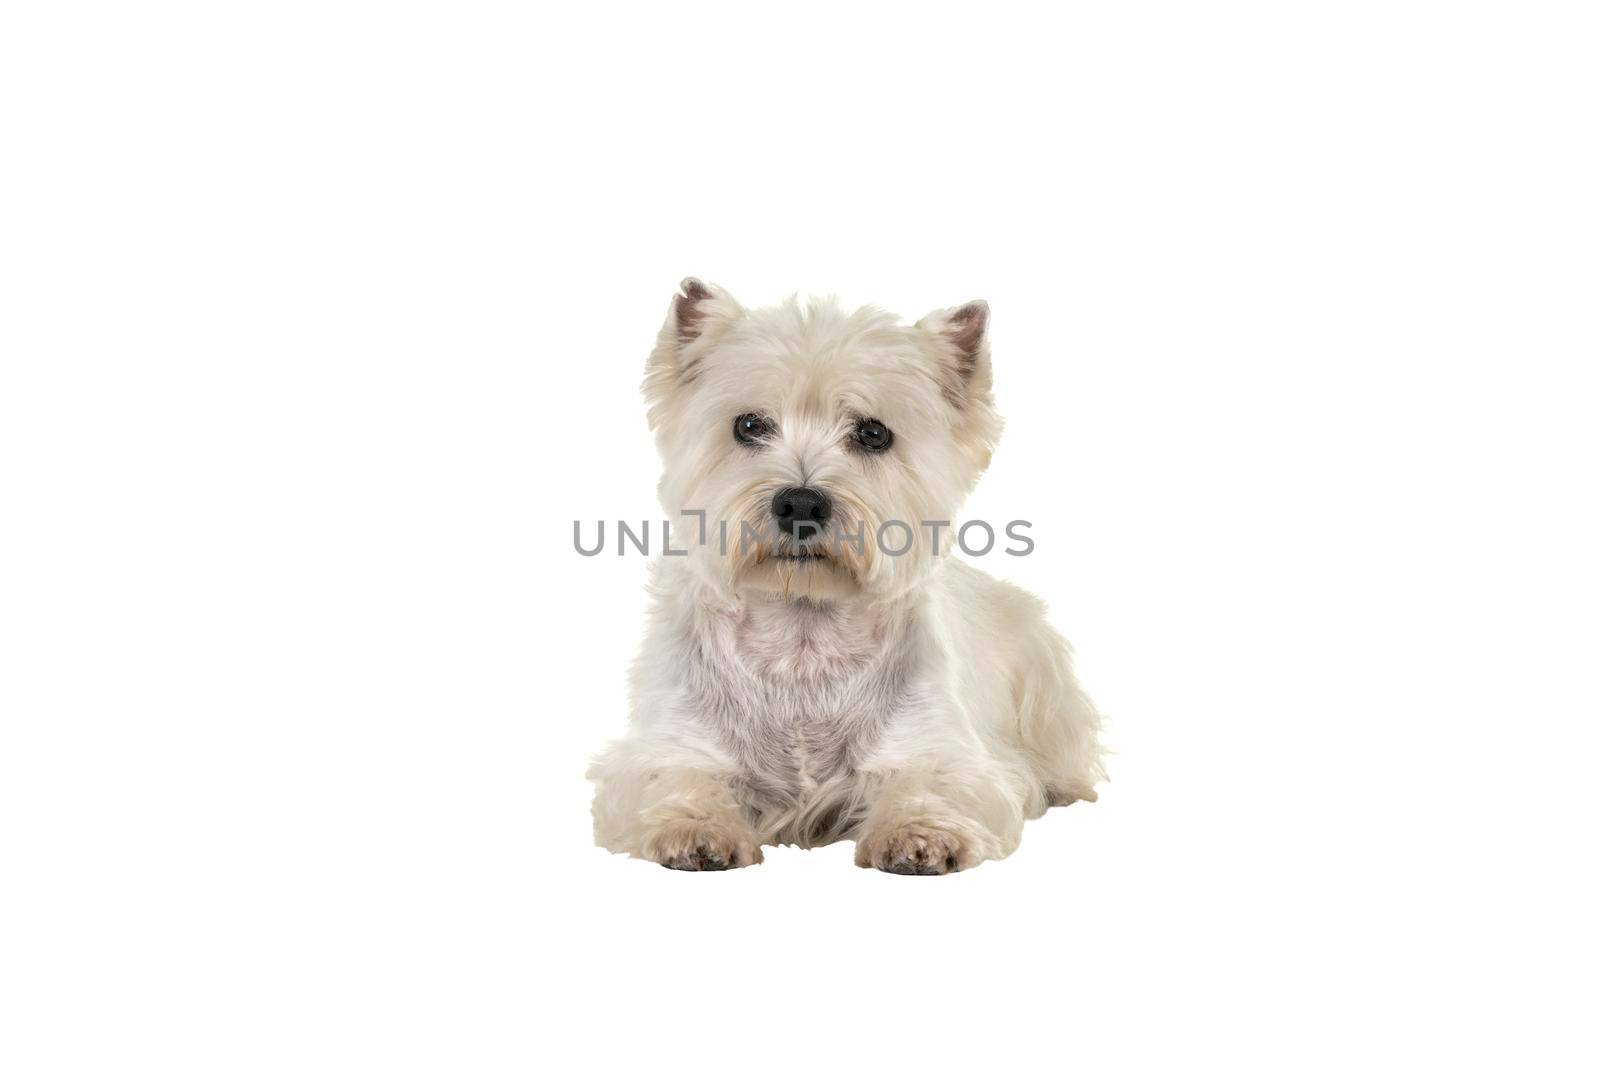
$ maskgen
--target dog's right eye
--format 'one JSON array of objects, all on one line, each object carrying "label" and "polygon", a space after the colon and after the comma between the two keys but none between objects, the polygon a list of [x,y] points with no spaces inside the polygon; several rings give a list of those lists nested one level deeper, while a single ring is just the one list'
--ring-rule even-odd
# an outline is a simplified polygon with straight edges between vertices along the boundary
[{"label": "dog's right eye", "polygon": [[767,417],[754,413],[746,413],[737,417],[734,422],[734,435],[737,441],[747,446],[754,447],[762,440],[773,435],[777,431],[774,423]]}]

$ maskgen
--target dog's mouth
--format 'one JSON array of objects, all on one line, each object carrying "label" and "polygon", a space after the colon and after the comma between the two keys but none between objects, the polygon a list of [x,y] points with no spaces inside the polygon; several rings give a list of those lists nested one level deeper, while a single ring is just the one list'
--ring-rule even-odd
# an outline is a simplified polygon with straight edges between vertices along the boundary
[{"label": "dog's mouth", "polygon": [[820,546],[807,546],[801,545],[779,547],[771,552],[767,558],[773,561],[800,564],[834,561],[832,554]]},{"label": "dog's mouth", "polygon": [[746,556],[741,578],[755,588],[792,597],[800,596],[823,599],[852,595],[859,591],[859,578],[850,561],[825,542],[798,542],[785,538],[754,547]]},{"label": "dog's mouth", "polygon": [[841,562],[828,546],[822,543],[802,543],[784,540],[777,543],[759,546],[753,554],[753,562],[757,564],[767,563],[796,565],[837,564]]}]

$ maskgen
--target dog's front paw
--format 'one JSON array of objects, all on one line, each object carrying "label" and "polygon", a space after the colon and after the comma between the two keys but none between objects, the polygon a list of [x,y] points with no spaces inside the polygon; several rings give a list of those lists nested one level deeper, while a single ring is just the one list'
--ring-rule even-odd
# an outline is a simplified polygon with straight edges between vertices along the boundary
[{"label": "dog's front paw", "polygon": [[761,863],[763,858],[759,842],[748,830],[704,820],[687,820],[666,825],[651,835],[646,848],[646,857],[670,869],[690,871],[722,871]]},{"label": "dog's front paw", "polygon": [[865,834],[858,842],[855,857],[857,866],[874,868],[890,873],[906,875],[941,875],[967,869],[979,863],[979,850],[973,841],[956,831],[911,824]]}]

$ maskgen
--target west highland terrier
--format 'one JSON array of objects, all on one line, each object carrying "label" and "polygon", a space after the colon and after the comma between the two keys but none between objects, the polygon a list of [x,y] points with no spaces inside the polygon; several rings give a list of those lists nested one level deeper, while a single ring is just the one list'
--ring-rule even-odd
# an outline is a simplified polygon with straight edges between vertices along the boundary
[{"label": "west highland terrier", "polygon": [[854,839],[856,864],[898,874],[945,874],[1007,856],[1018,846],[1024,821],[1076,800],[1094,800],[1102,772],[1098,714],[1073,676],[1070,646],[1047,625],[1040,601],[951,557],[952,516],[987,466],[1002,423],[992,403],[987,304],[981,301],[931,313],[912,326],[871,307],[848,313],[826,300],[747,311],[723,290],[691,278],[682,282],[648,363],[643,390],[664,467],[658,495],[669,516],[672,553],[653,565],[653,611],[643,649],[633,669],[631,730],[593,763],[595,841],[604,847],[682,870],[722,870],[760,863],[764,844],[818,845]]}]

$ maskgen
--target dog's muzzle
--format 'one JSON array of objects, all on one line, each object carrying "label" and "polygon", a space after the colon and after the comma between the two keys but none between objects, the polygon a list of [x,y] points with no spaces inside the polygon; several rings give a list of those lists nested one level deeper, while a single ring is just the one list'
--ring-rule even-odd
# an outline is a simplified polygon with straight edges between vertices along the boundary
[{"label": "dog's muzzle", "polygon": [[771,511],[781,532],[799,543],[820,536],[834,512],[832,498],[824,492],[811,487],[791,486],[779,490],[772,496]]}]

